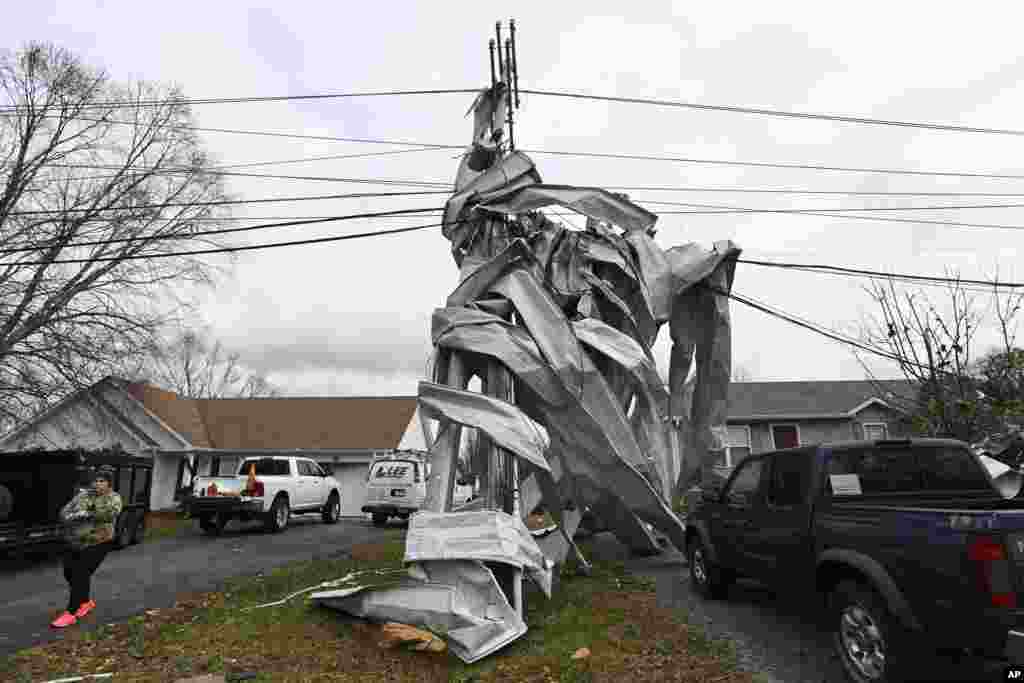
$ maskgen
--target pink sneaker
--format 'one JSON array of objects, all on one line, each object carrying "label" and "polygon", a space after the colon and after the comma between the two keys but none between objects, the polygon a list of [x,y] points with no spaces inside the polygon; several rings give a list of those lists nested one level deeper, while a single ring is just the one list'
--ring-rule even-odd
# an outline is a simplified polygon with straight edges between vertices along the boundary
[{"label": "pink sneaker", "polygon": [[51,626],[55,628],[65,628],[76,623],[77,619],[74,615],[67,611],[65,611],[52,622]]},{"label": "pink sneaker", "polygon": [[89,600],[81,605],[76,611],[74,615],[77,619],[81,619],[90,613],[96,606],[95,601]]}]

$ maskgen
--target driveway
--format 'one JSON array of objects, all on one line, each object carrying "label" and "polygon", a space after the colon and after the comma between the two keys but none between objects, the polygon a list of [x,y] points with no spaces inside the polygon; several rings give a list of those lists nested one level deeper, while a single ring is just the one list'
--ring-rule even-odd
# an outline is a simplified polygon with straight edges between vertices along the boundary
[{"label": "driveway", "polygon": [[[147,609],[171,607],[179,594],[217,590],[226,578],[257,574],[294,561],[344,557],[353,544],[403,536],[404,525],[379,530],[363,519],[344,519],[336,525],[324,525],[317,516],[293,517],[289,528],[280,534],[265,534],[257,526],[235,527],[233,523],[222,537],[206,537],[194,531],[179,537],[149,541],[109,554],[93,580],[93,596],[98,604],[94,623],[123,621]],[[0,656],[60,638],[47,624],[53,615],[66,606],[67,588],[59,561],[52,558],[15,566],[0,566]]]},{"label": "driveway", "polygon": [[[623,560],[631,572],[654,580],[660,606],[687,612],[689,623],[702,625],[709,636],[734,642],[739,665],[747,671],[762,674],[766,683],[846,683],[840,662],[833,654],[829,636],[821,631],[812,607],[792,604],[756,583],[741,581],[731,588],[727,599],[720,601],[704,600],[691,591],[685,558],[675,551],[651,558],[630,558],[628,551],[608,533],[594,536],[594,552],[603,558]],[[968,662],[958,664],[947,657],[929,658],[933,665],[921,671],[921,681],[992,681]]]}]

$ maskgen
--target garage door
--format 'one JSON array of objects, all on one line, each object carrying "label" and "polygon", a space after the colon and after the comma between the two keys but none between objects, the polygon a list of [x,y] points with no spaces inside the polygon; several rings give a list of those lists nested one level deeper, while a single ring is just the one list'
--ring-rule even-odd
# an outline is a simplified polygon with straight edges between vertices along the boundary
[{"label": "garage door", "polygon": [[334,464],[333,469],[335,477],[341,485],[342,511],[342,516],[362,516],[361,508],[364,504],[366,499],[366,476],[368,469],[368,464],[351,465],[345,464]]}]

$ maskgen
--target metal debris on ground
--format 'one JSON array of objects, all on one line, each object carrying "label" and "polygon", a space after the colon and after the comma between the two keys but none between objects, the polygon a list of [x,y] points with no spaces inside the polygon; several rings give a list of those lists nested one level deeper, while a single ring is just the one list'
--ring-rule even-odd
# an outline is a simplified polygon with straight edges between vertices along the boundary
[{"label": "metal debris on ground", "polygon": [[[654,240],[656,215],[620,195],[597,188],[544,184],[532,160],[510,144],[516,73],[514,45],[502,43],[498,28],[498,73],[473,104],[474,137],[457,170],[453,194],[445,206],[443,231],[460,272],[458,285],[432,319],[434,381],[420,383],[418,401],[424,415],[438,422],[428,435],[433,470],[423,508],[411,518],[405,557],[408,575],[400,580],[312,594],[316,603],[378,621],[396,621],[443,634],[453,652],[469,664],[524,635],[522,579],[525,573],[550,595],[552,569],[572,554],[585,570],[590,567],[572,539],[584,513],[596,517],[634,553],[661,554],[665,539],[682,550],[685,528],[671,507],[672,496],[711,468],[706,466],[725,446],[726,400],[731,360],[730,290],[739,249],[728,240],[706,249],[692,243],[664,250]],[[469,512],[452,511],[454,480],[468,474],[478,480],[480,498]],[[651,350],[666,322],[673,342],[667,389],[658,373]],[[582,231],[554,221],[543,210],[553,207],[569,208],[587,219]],[[529,532],[523,521],[540,505],[550,514],[558,530]],[[464,459],[461,445],[469,428],[477,432],[476,448]],[[468,390],[473,377],[480,381],[481,392]]]}]

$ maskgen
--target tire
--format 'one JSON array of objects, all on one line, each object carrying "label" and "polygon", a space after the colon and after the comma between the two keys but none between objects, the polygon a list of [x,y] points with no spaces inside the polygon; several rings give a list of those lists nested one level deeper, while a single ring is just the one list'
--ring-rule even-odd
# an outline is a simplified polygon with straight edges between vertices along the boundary
[{"label": "tire", "polygon": [[14,506],[14,493],[6,486],[0,483],[0,522],[6,521],[11,517]]},{"label": "tire", "polygon": [[687,546],[687,552],[691,586],[698,594],[707,599],[721,599],[727,596],[729,586],[732,582],[734,577],[733,573],[720,567],[711,561],[704,543],[699,536],[694,538]]},{"label": "tire", "polygon": [[890,613],[883,599],[873,589],[858,581],[844,580],[837,585],[830,595],[828,616],[834,649],[850,682],[857,683],[894,683],[905,679],[906,663],[913,659],[909,634]]},{"label": "tire", "polygon": [[132,525],[129,524],[130,520],[122,516],[115,526],[114,548],[118,550],[125,548],[131,543],[132,529]]},{"label": "tire", "polygon": [[199,519],[199,524],[201,529],[205,534],[213,536],[220,535],[223,531],[228,521],[226,517],[219,515],[202,515]]},{"label": "tire", "polygon": [[336,492],[332,492],[329,497],[322,512],[322,519],[325,524],[335,524],[340,520],[341,512],[341,503],[340,498]]},{"label": "tire", "polygon": [[144,539],[146,530],[145,517],[143,516],[134,527],[130,543],[133,545],[137,545]]},{"label": "tire", "polygon": [[388,515],[380,513],[373,513],[372,518],[373,525],[378,527],[382,527],[386,526],[388,519]]},{"label": "tire", "polygon": [[278,495],[273,502],[271,509],[267,515],[265,521],[265,530],[269,532],[276,533],[282,532],[287,528],[290,518],[291,513],[288,501],[283,495]]}]

